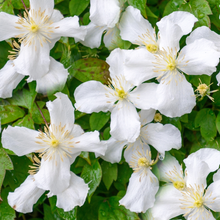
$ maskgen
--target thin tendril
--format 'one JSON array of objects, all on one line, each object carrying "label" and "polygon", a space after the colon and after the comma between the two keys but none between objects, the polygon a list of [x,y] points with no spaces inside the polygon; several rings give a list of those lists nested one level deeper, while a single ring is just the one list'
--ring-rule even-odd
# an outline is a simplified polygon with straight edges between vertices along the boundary
[{"label": "thin tendril", "polygon": [[39,110],[42,117],[47,127],[49,127],[47,122],[38,104],[36,102],[36,105],[38,109]]}]

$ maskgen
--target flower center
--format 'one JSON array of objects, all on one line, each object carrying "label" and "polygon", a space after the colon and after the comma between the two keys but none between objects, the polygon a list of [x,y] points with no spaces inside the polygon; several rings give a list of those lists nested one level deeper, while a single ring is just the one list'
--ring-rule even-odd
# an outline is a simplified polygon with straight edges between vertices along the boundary
[{"label": "flower center", "polygon": [[203,204],[203,199],[200,195],[199,199],[198,197],[196,201],[195,199],[194,205],[195,207],[200,208]]},{"label": "flower center", "polygon": [[147,44],[146,47],[147,50],[152,53],[156,53],[158,50],[158,46],[154,44]]},{"label": "flower center", "polygon": [[59,140],[55,139],[52,139],[50,145],[55,148],[59,145]]},{"label": "flower center", "polygon": [[154,117],[154,121],[157,122],[161,122],[162,120],[162,115],[160,113],[156,113]]},{"label": "flower center", "polygon": [[115,89],[118,94],[118,97],[122,99],[126,98],[127,94],[123,89],[119,89],[117,88]]},{"label": "flower center", "polygon": [[177,189],[181,191],[185,188],[185,182],[179,181],[175,181],[174,183],[173,181],[173,186]]},{"label": "flower center", "polygon": [[141,167],[149,167],[150,165],[149,159],[148,161],[147,158],[143,157],[142,157],[138,159],[138,166]]},{"label": "flower center", "polygon": [[168,70],[172,71],[176,68],[176,64],[175,60],[171,57],[169,58],[169,62],[166,68]]},{"label": "flower center", "polygon": [[210,88],[205,84],[200,84],[197,88],[197,89],[202,96],[204,96],[208,90]]},{"label": "flower center", "polygon": [[39,26],[34,23],[30,26],[30,31],[34,33],[35,33],[39,30]]}]

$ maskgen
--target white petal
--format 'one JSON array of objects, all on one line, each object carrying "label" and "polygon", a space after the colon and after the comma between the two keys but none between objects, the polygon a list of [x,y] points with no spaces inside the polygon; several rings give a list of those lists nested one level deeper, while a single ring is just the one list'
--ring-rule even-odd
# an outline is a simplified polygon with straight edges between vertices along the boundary
[{"label": "white petal", "polygon": [[69,187],[71,174],[70,176],[70,163],[69,158],[65,157],[62,159],[58,153],[54,151],[53,158],[49,158],[45,161],[42,157],[40,169],[35,176],[36,185],[40,188],[44,189],[45,190],[50,190],[53,194],[57,194],[62,192]]},{"label": "white petal", "polygon": [[131,51],[129,55],[124,62],[124,73],[126,80],[127,80],[137,86],[141,84],[143,82],[158,76],[158,73],[154,72],[153,70],[155,65],[154,62],[156,62],[155,57],[153,54],[148,52],[145,47],[141,47],[135,50],[128,50]]},{"label": "white petal", "polygon": [[84,132],[80,125],[74,124],[70,134],[70,136],[77,137],[83,134]]},{"label": "white petal", "polygon": [[90,3],[90,20],[95,24],[98,26],[106,26],[110,28],[114,27],[117,22],[118,22],[120,14],[120,10],[119,1],[117,0],[101,0],[103,1],[95,0],[91,0]]},{"label": "white petal", "polygon": [[37,83],[36,90],[39,93],[47,94],[47,93],[51,94],[55,91],[59,90],[60,91],[62,90],[66,82],[67,78],[69,74],[68,72],[61,63],[56,61],[56,60],[51,57],[50,58],[51,62],[50,63],[49,72],[41,78],[36,80]]},{"label": "white petal", "polygon": [[147,109],[149,110],[141,110],[139,113],[140,118],[141,122],[141,125],[145,125],[151,122],[154,118],[156,110],[152,109]]},{"label": "white petal", "polygon": [[77,38],[75,40],[76,42],[80,41],[79,42],[88,47],[93,48],[97,48],[99,47],[101,43],[102,35],[106,27],[104,26],[101,27],[97,26],[91,22],[86,26],[85,26],[87,33],[83,41]]},{"label": "white petal", "polygon": [[166,182],[168,182],[183,181],[184,177],[183,176],[183,172],[182,167],[176,159],[176,158],[170,155],[171,154],[166,154],[166,156],[164,160],[163,161],[159,161],[158,165],[160,176],[160,180]]},{"label": "white petal", "polygon": [[103,40],[106,47],[110,50],[112,50],[116,48],[116,47],[120,47],[118,46],[118,42],[120,39],[120,32],[117,26],[113,27],[115,28],[108,28],[107,31],[104,36]]},{"label": "white petal", "polygon": [[122,16],[119,24],[120,34],[122,38],[122,39],[127,40],[134,44],[142,45],[149,44],[155,44],[156,42],[156,36],[155,31],[152,27],[148,20],[144,19],[141,14],[139,10],[131,6],[128,6]]},{"label": "white petal", "polygon": [[74,108],[70,100],[67,95],[60,92],[58,93],[56,93],[55,96],[57,97],[53,102],[49,101],[46,104],[50,114],[50,120],[52,125],[64,127],[65,125],[65,130],[71,131],[74,125],[75,118],[74,115]]},{"label": "white petal", "polygon": [[59,209],[60,208],[64,209],[65,212],[72,210],[75,206],[82,206],[84,203],[86,199],[87,194],[89,189],[88,184],[85,183],[83,179],[77,176],[73,173],[71,172],[70,186],[64,191],[62,193],[58,194],[57,195],[57,201],[56,205]]},{"label": "white petal", "polygon": [[179,130],[174,126],[170,124],[163,125],[159,123],[151,123],[141,128],[141,138],[144,139],[145,139],[146,143],[147,143],[153,146],[159,153],[164,154],[165,154],[165,151],[168,151],[172,149],[177,149],[181,148],[181,142],[182,142],[181,138],[181,134]]},{"label": "white petal", "polygon": [[187,113],[190,113],[195,105],[196,105],[196,100],[193,89],[190,83],[186,80],[185,76],[179,73],[178,73],[174,76],[170,75],[163,78],[158,87],[157,92],[158,99],[159,101],[158,106],[158,110],[163,114],[169,117],[179,117]]},{"label": "white petal", "polygon": [[44,11],[45,11],[45,15],[48,15],[50,17],[53,12],[54,6],[54,0],[47,0],[45,3],[45,0],[30,0],[30,9],[31,9],[29,13],[31,12],[31,10],[37,11],[37,13],[40,9],[42,13]]},{"label": "white petal", "polygon": [[134,142],[139,135],[140,133],[140,126],[141,126],[139,117],[135,107],[129,102],[125,100],[121,100],[123,101],[119,101],[112,111],[111,116],[111,120],[110,129],[111,127],[110,133],[115,139],[123,141],[126,140],[129,142]]},{"label": "white petal", "polygon": [[213,176],[213,181],[217,181],[220,180],[220,169],[218,169],[218,170]]},{"label": "white petal", "polygon": [[113,106],[116,99],[109,94],[114,90],[109,89],[108,87],[97,81],[89,81],[84,83],[77,87],[74,93],[74,96],[76,101],[75,108],[80,111],[83,112],[88,113],[97,112],[101,111],[106,112],[112,109]]},{"label": "white petal", "polygon": [[1,98],[5,98],[12,97],[12,93],[13,89],[15,89],[19,83],[24,77],[23,75],[17,73],[14,64],[13,66],[13,61],[10,61],[10,59],[0,71],[0,96]]},{"label": "white petal", "polygon": [[181,192],[171,185],[167,185],[160,188],[159,192],[156,197],[156,201],[153,208],[152,209],[152,214],[154,218],[162,220],[170,220],[170,219],[179,215],[184,214],[184,209],[181,209],[181,203],[180,199],[182,199],[182,195]]},{"label": "white petal", "polygon": [[2,144],[4,148],[11,150],[16,154],[19,156],[22,156],[30,153],[40,149],[43,147],[35,142],[39,141],[38,140],[37,138],[39,134],[39,132],[34,130],[29,129],[25,127],[14,127],[8,126],[7,128],[3,130],[2,135]]},{"label": "white petal", "polygon": [[218,49],[219,53],[220,51],[220,35],[219,35],[213,31],[211,31],[208,27],[204,26],[200,27],[199,27],[194,30],[186,39],[186,43],[189,44],[193,43],[194,41],[199,39],[204,38],[213,42]]},{"label": "white petal", "polygon": [[52,34],[51,32],[51,37],[52,39],[63,36],[70,37],[76,37],[77,39],[84,40],[85,37],[87,32],[85,27],[83,27],[79,26],[79,18],[76,16],[72,17],[67,17],[55,23],[52,23],[54,24],[50,26],[53,27],[54,27]]},{"label": "white petal", "polygon": [[34,176],[29,175],[26,179],[20,186],[21,187],[16,188],[14,192],[12,193],[10,192],[8,196],[8,202],[10,206],[18,212],[25,213],[32,212],[33,210],[33,206],[41,196],[44,192],[45,191],[41,189],[36,186]]},{"label": "white petal", "polygon": [[[109,162],[114,163],[119,163],[121,159],[123,147],[128,143],[125,141],[119,141],[111,137],[110,139],[104,142],[107,146],[107,149],[104,156],[101,156],[102,159]],[[96,156],[100,156],[98,155],[96,154]]]},{"label": "white petal", "polygon": [[155,200],[155,195],[157,192],[159,188],[159,184],[158,180],[154,174],[149,169],[146,175],[140,177],[140,173],[133,173],[129,180],[129,184],[125,196],[119,201],[120,205],[124,206],[128,209],[133,212],[144,212],[148,209],[152,207],[153,207]]},{"label": "white petal", "polygon": [[50,21],[54,23],[55,22],[57,22],[64,18],[64,17],[61,13],[60,11],[55,9],[54,11],[53,9],[53,12],[49,20]]},{"label": "white petal", "polygon": [[134,105],[136,107],[140,109],[144,109],[144,110],[152,108],[157,109],[157,105],[158,101],[156,91],[158,87],[158,84],[152,83],[143,83],[131,92],[129,94],[129,99]]},{"label": "white petal", "polygon": [[0,30],[3,30],[0,33],[0,41],[2,41],[16,36],[20,34],[21,34],[21,32],[20,30],[16,28],[16,24],[18,21],[19,17],[5,13],[6,12],[0,12]]},{"label": "white petal", "polygon": [[217,47],[214,44],[214,43],[208,40],[204,39],[200,39],[196,40],[192,43],[185,46],[181,51],[180,56],[179,54],[178,60],[184,60],[179,64],[179,69],[180,69],[187,74],[192,75],[200,75],[204,74],[209,75],[216,71],[216,66],[217,66],[219,62],[220,52],[217,51]]},{"label": "white petal", "polygon": [[190,154],[185,160],[184,158],[184,164],[185,162],[186,166],[190,166],[191,161],[196,157],[202,161],[206,162],[209,167],[211,172],[213,172],[217,170],[219,168],[220,162],[219,157],[220,159],[220,151],[215,149],[209,148],[203,148],[201,149],[200,149],[194,153]]},{"label": "white petal", "polygon": [[21,46],[19,55],[14,61],[14,63],[16,67],[18,73],[25,75],[29,75],[31,78],[35,80],[43,77],[49,70],[50,60],[49,55],[50,49],[48,44],[47,43],[43,43],[42,47],[39,42],[35,40],[35,43],[31,43],[31,45],[26,45],[25,47],[22,43]]},{"label": "white petal", "polygon": [[216,76],[216,78],[218,82],[218,87],[220,83],[220,71]]},{"label": "white petal", "polygon": [[107,147],[105,143],[104,142],[100,142],[99,136],[99,132],[97,131],[93,131],[95,132],[89,132],[85,133],[78,137],[74,137],[76,138],[72,139],[73,141],[73,146],[74,146],[71,150],[71,154],[74,154],[82,151],[95,152],[99,154],[104,155],[106,151]]},{"label": "white petal", "polygon": [[192,209],[193,211],[189,214],[191,215],[187,215],[184,217],[188,220],[193,220],[191,219],[195,220],[193,219],[198,220],[216,220],[213,216],[210,210],[208,210],[204,207],[199,207],[201,208],[196,208]]},{"label": "white petal", "polygon": [[187,187],[192,186],[194,189],[196,184],[196,186],[200,186],[200,188],[206,187],[206,179],[208,175],[210,172],[209,166],[203,161],[202,161],[196,157],[195,157],[186,164],[186,171],[187,169],[186,175],[187,173],[186,179]]}]

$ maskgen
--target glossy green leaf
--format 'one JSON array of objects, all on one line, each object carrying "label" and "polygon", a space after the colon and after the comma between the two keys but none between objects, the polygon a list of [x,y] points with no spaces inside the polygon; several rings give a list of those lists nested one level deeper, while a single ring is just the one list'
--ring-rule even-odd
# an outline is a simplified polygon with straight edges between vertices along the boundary
[{"label": "glossy green leaf", "polygon": [[216,126],[219,133],[220,133],[220,113],[219,111],[216,119]]},{"label": "glossy green leaf", "polygon": [[30,115],[29,114],[27,115],[21,119],[17,120],[13,125],[14,126],[26,127],[34,130],[35,129],[34,124],[34,122]]},{"label": "glossy green leaf", "polygon": [[11,0],[7,0],[2,3],[4,4],[1,4],[0,11],[1,12],[5,12],[9,14],[14,14],[13,6],[11,2]]},{"label": "glossy green leaf", "polygon": [[100,112],[98,113],[92,113],[92,114],[89,120],[91,131],[98,130],[98,131],[102,129],[107,122],[108,122],[110,118],[110,114],[109,112],[105,113],[104,112]]},{"label": "glossy green leaf", "polygon": [[73,63],[69,70],[69,73],[79,80],[79,81],[84,82],[91,80],[96,80],[106,84],[108,83],[109,76],[109,72],[108,70],[109,66],[105,61],[95,58],[89,58],[85,59],[80,59]]},{"label": "glossy green leaf", "polygon": [[71,0],[69,4],[70,15],[72,16],[76,15],[79,16],[86,8],[89,4],[90,1],[88,0]]},{"label": "glossy green leaf", "polygon": [[130,211],[123,206],[119,206],[119,202],[118,201],[122,198],[115,196],[111,197],[110,196],[109,200],[104,201],[100,206],[99,211],[98,220],[136,220],[140,220],[140,219],[137,214]]},{"label": "glossy green leaf", "polygon": [[0,68],[1,68],[5,65],[8,60],[7,56],[9,55],[8,51],[12,49],[11,48],[8,43],[4,42],[6,41],[1,41],[3,42],[0,42],[0,52],[1,50],[0,55]]},{"label": "glossy green leaf", "polygon": [[147,0],[138,0],[140,1],[134,0],[128,0],[128,3],[132,6],[140,10],[142,14],[145,18],[147,18],[146,7]]},{"label": "glossy green leaf", "polygon": [[92,161],[91,165],[87,164],[84,167],[82,171],[81,177],[85,180],[86,183],[89,183],[89,189],[90,187],[88,194],[88,200],[90,203],[91,199],[91,198],[96,189],[99,185],[102,177],[102,170],[100,165],[97,159],[96,159]]},{"label": "glossy green leaf", "polygon": [[185,1],[183,0],[169,0],[171,1],[166,1],[168,2],[164,10],[163,16],[164,16],[168,15],[174,11],[178,11],[181,5],[185,4]]},{"label": "glossy green leaf", "polygon": [[17,106],[9,105],[0,105],[0,111],[1,123],[2,125],[5,124],[12,122],[18,119],[23,117],[25,114],[24,110],[23,110]]},{"label": "glossy green leaf", "polygon": [[60,208],[56,208],[58,209],[56,210],[60,217],[61,217],[66,220],[77,220],[77,208],[76,206],[73,210],[66,212],[64,212],[64,210]]},{"label": "glossy green leaf", "polygon": [[[24,9],[24,4],[23,6],[22,1],[15,0],[11,0],[11,2],[14,8],[19,9]],[[31,7],[29,5],[29,0],[23,0],[24,3],[27,8]]]},{"label": "glossy green leaf", "polygon": [[104,161],[101,164],[102,171],[102,175],[103,181],[108,191],[109,189],[112,184],[114,180],[117,180],[118,170],[117,165],[115,162],[114,164]]}]

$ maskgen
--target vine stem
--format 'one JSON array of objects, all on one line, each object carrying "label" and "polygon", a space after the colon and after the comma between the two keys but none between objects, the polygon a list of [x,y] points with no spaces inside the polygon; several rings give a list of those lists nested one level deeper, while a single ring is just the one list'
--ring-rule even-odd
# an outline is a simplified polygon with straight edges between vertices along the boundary
[{"label": "vine stem", "polygon": [[28,11],[28,10],[23,0],[21,0],[22,3],[26,11]]},{"label": "vine stem", "polygon": [[35,102],[38,109],[39,110],[42,117],[47,127],[49,127],[47,122],[38,104]]}]

